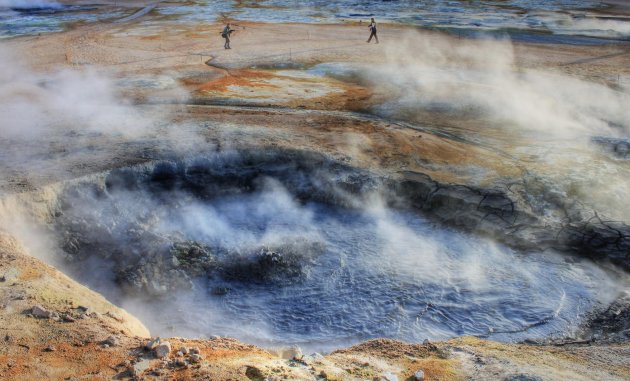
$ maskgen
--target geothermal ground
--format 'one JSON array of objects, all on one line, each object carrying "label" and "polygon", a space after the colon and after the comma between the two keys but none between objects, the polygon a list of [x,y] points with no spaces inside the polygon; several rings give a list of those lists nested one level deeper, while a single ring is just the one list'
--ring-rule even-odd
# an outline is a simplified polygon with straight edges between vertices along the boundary
[{"label": "geothermal ground", "polygon": [[[299,13],[298,22],[287,23],[285,7],[243,2],[228,10],[201,2],[41,2],[26,8],[18,1],[0,2],[2,26],[0,86],[0,379],[412,380],[630,380],[630,202],[630,72],[629,11],[622,2],[568,12],[549,9],[527,15],[528,25],[546,24],[546,31],[507,27],[504,34],[479,35],[478,31],[392,22],[379,24],[380,44],[365,44],[367,25],[354,18],[331,20],[329,5]],[[232,50],[225,50],[219,32],[227,19],[233,22]],[[521,10],[501,5],[508,16],[520,19]],[[430,7],[423,18],[437,17]]]}]

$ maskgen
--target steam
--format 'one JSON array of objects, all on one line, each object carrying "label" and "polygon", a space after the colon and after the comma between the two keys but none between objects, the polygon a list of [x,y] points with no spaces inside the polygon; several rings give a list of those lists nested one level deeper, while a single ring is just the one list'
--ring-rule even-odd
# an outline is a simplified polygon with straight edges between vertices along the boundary
[{"label": "steam", "polygon": [[627,38],[630,34],[630,23],[624,20],[604,19],[589,17],[577,18],[557,13],[552,19],[546,22],[546,25],[557,34],[580,35],[608,38]]},{"label": "steam", "polygon": [[[581,202],[611,218],[626,222],[630,213],[630,205],[624,201],[630,189],[630,182],[625,161],[603,155],[601,148],[590,143],[594,137],[604,136],[628,140],[630,136],[630,92],[613,78],[582,78],[565,74],[558,71],[522,68],[518,66],[511,41],[486,39],[461,41],[438,36],[426,36],[411,33],[386,46],[387,64],[357,67],[355,71],[362,81],[371,84],[386,100],[373,111],[387,118],[408,120],[419,125],[432,126],[436,121],[451,120],[464,139],[486,142],[486,146],[507,152],[526,161],[525,167],[531,173],[548,179],[549,191],[556,191],[563,198]],[[348,70],[328,65],[328,71],[338,74]]]},{"label": "steam", "polygon": [[388,45],[388,63],[365,74],[380,86],[398,90],[399,97],[381,107],[378,111],[394,116],[401,113],[406,114],[413,118],[414,111],[443,109],[448,112],[475,112],[494,119],[493,127],[500,126],[519,131],[544,132],[545,136],[569,138],[594,134],[605,134],[620,135],[627,134],[630,124],[629,95],[601,84],[557,73],[517,68],[512,45],[509,41],[485,40],[473,40],[461,45],[439,37],[424,38],[418,34],[404,38],[396,46]]},{"label": "steam", "polygon": [[46,73],[40,73],[27,69],[28,66],[6,47],[0,45],[0,54],[3,58],[0,74],[0,132],[4,138],[11,138],[21,140],[28,140],[50,133],[65,132],[115,134],[131,137],[137,137],[147,132],[156,120],[147,117],[120,96],[113,81],[105,75],[93,69],[77,70],[64,69]]},{"label": "steam", "polygon": [[[70,229],[70,236],[90,246],[70,256],[59,249],[59,254],[72,258],[70,267],[75,276],[142,319],[154,335],[174,335],[204,337],[215,334],[233,336],[259,345],[299,344],[319,351],[381,335],[419,342],[427,337],[438,339],[464,334],[487,335],[505,340],[567,333],[595,303],[610,301],[618,289],[613,280],[590,262],[566,264],[563,257],[550,253],[529,253],[526,257],[489,241],[434,226],[417,215],[388,209],[378,195],[354,196],[353,209],[297,200],[286,184],[275,178],[258,178],[251,193],[229,192],[223,196],[209,197],[145,181],[156,173],[150,166],[129,169],[126,176],[134,190],[113,188],[105,190],[99,180],[68,189],[60,201],[65,206],[57,229]],[[192,241],[208,250],[211,266],[186,271],[185,256],[173,267],[172,251],[162,251],[175,243]],[[122,291],[119,273],[122,260],[124,267],[137,261],[150,287],[129,294]],[[240,158],[232,152],[207,158],[208,170],[221,162],[229,167]],[[278,252],[276,258],[260,269],[257,259],[266,251]],[[221,186],[221,178],[212,181],[213,186]],[[188,285],[183,270],[192,278]]]}]

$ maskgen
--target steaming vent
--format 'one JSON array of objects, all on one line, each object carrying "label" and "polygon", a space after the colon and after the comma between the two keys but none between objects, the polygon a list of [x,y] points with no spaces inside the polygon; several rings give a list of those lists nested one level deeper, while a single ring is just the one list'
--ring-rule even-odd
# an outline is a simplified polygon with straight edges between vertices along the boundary
[{"label": "steaming vent", "polygon": [[74,276],[140,317],[155,335],[193,336],[228,335],[259,344],[299,344],[323,349],[376,337],[390,337],[413,341],[471,335],[511,340],[563,334],[575,327],[584,312],[590,310],[611,282],[601,270],[587,262],[566,266],[565,257],[552,253],[520,253],[496,243],[436,225],[407,205],[404,194],[396,194],[396,181],[312,153],[295,151],[222,153],[189,160],[166,161],[114,170],[101,177],[68,185],[61,195],[52,224],[62,253]]}]

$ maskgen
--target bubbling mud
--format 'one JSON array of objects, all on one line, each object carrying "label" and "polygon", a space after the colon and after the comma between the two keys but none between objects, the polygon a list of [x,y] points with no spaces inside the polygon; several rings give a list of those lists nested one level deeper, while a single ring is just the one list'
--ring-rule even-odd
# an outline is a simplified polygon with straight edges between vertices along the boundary
[{"label": "bubbling mud", "polygon": [[141,318],[154,335],[198,337],[223,334],[261,345],[297,344],[320,351],[381,336],[411,341],[473,335],[506,341],[563,336],[574,330],[588,311],[611,300],[613,282],[608,275],[590,262],[572,260],[552,252],[521,253],[494,242],[436,225],[412,210],[389,208],[379,192],[379,178],[347,167],[318,162],[316,157],[299,163],[281,156],[265,163],[223,156],[176,163],[164,162],[148,166],[115,170],[104,178],[68,186],[61,197],[53,226],[72,275]]}]

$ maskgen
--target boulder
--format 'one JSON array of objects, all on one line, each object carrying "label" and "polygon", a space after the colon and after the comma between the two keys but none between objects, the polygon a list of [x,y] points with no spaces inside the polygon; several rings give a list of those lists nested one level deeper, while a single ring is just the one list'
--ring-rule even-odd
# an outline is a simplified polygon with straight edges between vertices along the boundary
[{"label": "boulder", "polygon": [[161,343],[161,339],[158,337],[155,338],[150,340],[145,344],[145,349],[148,350],[153,350]]},{"label": "boulder", "polygon": [[33,307],[32,306],[31,313],[34,317],[41,318],[48,318],[51,316],[51,312],[47,310],[43,307],[39,305],[37,305]]},{"label": "boulder", "polygon": [[109,336],[108,338],[103,341],[103,344],[113,347],[120,345],[120,342],[118,338],[114,336]]},{"label": "boulder", "polygon": [[167,341],[165,341],[156,346],[154,350],[154,353],[157,358],[165,358],[170,354],[171,350],[171,344]]}]

